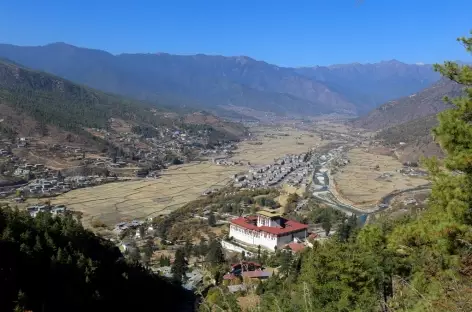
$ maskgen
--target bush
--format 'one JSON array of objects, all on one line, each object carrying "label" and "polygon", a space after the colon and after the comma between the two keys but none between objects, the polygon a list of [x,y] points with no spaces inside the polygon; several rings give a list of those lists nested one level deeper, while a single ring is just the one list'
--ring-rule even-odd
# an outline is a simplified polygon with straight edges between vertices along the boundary
[{"label": "bush", "polygon": [[94,219],[91,223],[91,226],[94,228],[105,228],[107,227],[105,223],[102,221],[98,219]]}]

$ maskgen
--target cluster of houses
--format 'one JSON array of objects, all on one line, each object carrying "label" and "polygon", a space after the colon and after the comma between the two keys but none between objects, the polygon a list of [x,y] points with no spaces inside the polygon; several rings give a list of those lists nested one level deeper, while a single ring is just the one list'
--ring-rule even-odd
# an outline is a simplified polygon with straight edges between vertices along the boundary
[{"label": "cluster of houses", "polygon": [[217,165],[228,166],[241,166],[247,164],[246,162],[235,160],[230,160],[226,158],[220,158],[218,159],[214,158],[213,161],[213,163]]},{"label": "cluster of houses", "polygon": [[385,172],[383,173],[376,178],[376,180],[379,180],[390,181],[390,179],[394,176],[393,173],[387,172]]},{"label": "cluster of houses", "polygon": [[31,164],[25,163],[27,164],[18,165],[16,169],[13,173],[13,176],[18,177],[22,177],[26,178],[30,176],[30,174],[38,175],[47,174],[48,170],[43,164]]},{"label": "cluster of houses", "polygon": [[61,177],[56,175],[52,175],[45,178],[41,178],[32,180],[25,186],[24,186],[18,190],[31,194],[42,195],[53,195],[62,193],[67,192],[73,189],[81,188],[91,186],[102,184],[108,182],[116,181],[116,177],[107,177],[107,178],[96,176],[81,176]]},{"label": "cluster of houses", "polygon": [[405,167],[402,168],[398,170],[398,172],[406,176],[417,177],[424,177],[428,175],[428,174],[426,171],[418,169],[419,168],[405,166]]},{"label": "cluster of houses", "polygon": [[311,160],[306,160],[308,154],[304,153],[299,155],[286,155],[279,159],[275,160],[275,163],[269,165],[251,168],[247,174],[243,175],[234,175],[233,178],[234,179],[233,186],[236,187],[257,188],[262,187],[270,187],[279,185],[283,182],[288,182],[296,185],[302,183],[302,181],[308,177],[309,173],[313,168]]},{"label": "cluster of houses", "polygon": [[138,227],[143,225],[144,223],[144,221],[138,220],[132,220],[134,221],[126,222],[121,222],[115,225],[115,227],[113,231],[118,234],[126,230],[131,229],[135,229]]},{"label": "cluster of houses", "polygon": [[2,157],[11,155],[11,152],[9,150],[5,149],[0,149],[0,156],[2,156]]},{"label": "cluster of houses", "polygon": [[233,151],[237,149],[237,145],[234,143],[224,143],[219,146],[215,146],[211,149],[203,149],[198,153],[202,156],[211,156],[215,159],[217,159],[216,157],[226,158],[232,155]]},{"label": "cluster of houses", "polygon": [[31,217],[36,217],[38,213],[45,212],[49,212],[54,216],[63,215],[67,212],[67,208],[63,205],[50,206],[48,205],[37,205],[33,206],[27,207],[27,210]]},{"label": "cluster of houses", "polygon": [[[223,277],[224,280],[233,280],[239,277],[253,279],[264,280],[272,276],[273,272],[264,269],[262,265],[256,262],[250,261],[242,261],[231,265],[231,270],[226,274]],[[239,284],[237,285],[229,285],[227,289],[231,292],[243,291],[247,289],[245,284]]]},{"label": "cluster of houses", "polygon": [[228,143],[216,146],[211,149],[204,148],[209,144],[208,130],[189,131],[184,129],[174,129],[164,127],[152,129],[152,136],[130,132],[112,133],[102,129],[93,129],[108,140],[114,142],[120,149],[126,153],[127,157],[120,155],[116,157],[103,157],[99,159],[86,159],[88,164],[110,168],[123,168],[129,166],[147,167],[152,163],[161,162],[167,166],[173,165],[172,161],[166,160],[166,155],[174,155],[174,157],[183,161],[189,161],[189,151],[193,151],[201,156],[216,156],[228,157],[237,146],[233,143]]},{"label": "cluster of houses", "polygon": [[71,190],[71,185],[68,183],[52,178],[53,179],[36,179],[31,182],[23,188],[23,190],[32,194],[44,194],[57,193],[61,191],[65,192]]}]

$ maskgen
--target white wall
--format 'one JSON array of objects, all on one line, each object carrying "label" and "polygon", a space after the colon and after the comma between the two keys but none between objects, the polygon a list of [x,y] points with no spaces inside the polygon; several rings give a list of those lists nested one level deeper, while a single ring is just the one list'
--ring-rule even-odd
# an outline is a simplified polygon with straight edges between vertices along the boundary
[{"label": "white wall", "polygon": [[230,228],[229,236],[234,238],[234,239],[238,240],[247,244],[255,245],[256,244],[254,238],[253,231],[248,230],[238,226],[232,224],[231,223]]},{"label": "white wall", "polygon": [[271,250],[274,250],[274,248],[277,244],[277,240],[275,236],[268,235],[267,233],[256,231],[248,230],[244,228],[231,224],[230,229],[229,236],[244,243],[255,246],[260,245]]},{"label": "white wall", "polygon": [[249,245],[257,246],[259,245],[272,251],[274,251],[275,245],[277,248],[281,248],[287,244],[293,242],[294,237],[305,239],[307,235],[306,230],[279,237],[263,232],[248,230],[244,228],[231,224],[230,229],[229,236],[237,240]]},{"label": "white wall", "polygon": [[263,232],[259,232],[258,236],[256,239],[257,244],[261,246],[271,250],[274,251],[274,248],[277,244],[277,237],[272,235],[268,235],[267,233]]}]

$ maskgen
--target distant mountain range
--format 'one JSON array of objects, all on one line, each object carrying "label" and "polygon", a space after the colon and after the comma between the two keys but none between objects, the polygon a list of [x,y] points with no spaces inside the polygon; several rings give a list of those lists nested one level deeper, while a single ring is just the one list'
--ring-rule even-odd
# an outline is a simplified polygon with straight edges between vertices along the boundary
[{"label": "distant mountain range", "polygon": [[364,113],[387,101],[414,93],[431,85],[439,79],[439,75],[433,71],[431,65],[417,65],[405,64],[395,60],[371,64],[353,64],[303,68],[283,68],[243,56],[237,57],[209,56],[201,54],[189,56],[172,55],[163,53],[155,54],[127,54],[113,55],[108,52],[77,47],[63,43],[55,43],[44,46],[26,47],[0,44],[0,56],[31,68],[48,72],[78,83],[108,92],[116,93],[140,99],[173,106],[199,107],[220,114],[235,114],[231,107],[243,107],[258,111],[275,113],[281,115],[315,115],[334,112],[355,115]]},{"label": "distant mountain range", "polygon": [[428,87],[439,79],[439,75],[433,70],[432,65],[425,65],[407,64],[394,60],[371,64],[361,64],[357,63],[342,65],[335,65],[326,67],[301,68],[296,71],[305,76],[323,83],[335,92],[341,94],[356,106],[357,112],[361,114],[367,112],[373,108],[390,100],[413,93]]}]

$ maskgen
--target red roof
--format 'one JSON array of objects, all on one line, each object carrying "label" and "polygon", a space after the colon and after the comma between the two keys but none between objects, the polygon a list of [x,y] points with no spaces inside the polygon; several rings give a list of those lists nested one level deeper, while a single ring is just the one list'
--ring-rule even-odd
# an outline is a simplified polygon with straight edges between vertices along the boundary
[{"label": "red roof", "polygon": [[282,222],[283,226],[272,227],[266,226],[262,226],[258,227],[256,224],[257,220],[257,217],[240,217],[231,220],[231,223],[250,230],[265,232],[271,234],[279,236],[283,236],[289,234],[293,232],[297,232],[308,229],[308,225],[304,224],[294,221],[281,218],[284,222]]},{"label": "red roof", "polygon": [[288,244],[287,243],[286,247],[290,248],[292,251],[296,253],[302,251],[304,248],[305,250],[305,245],[304,245],[300,243],[295,243],[293,242]]}]

